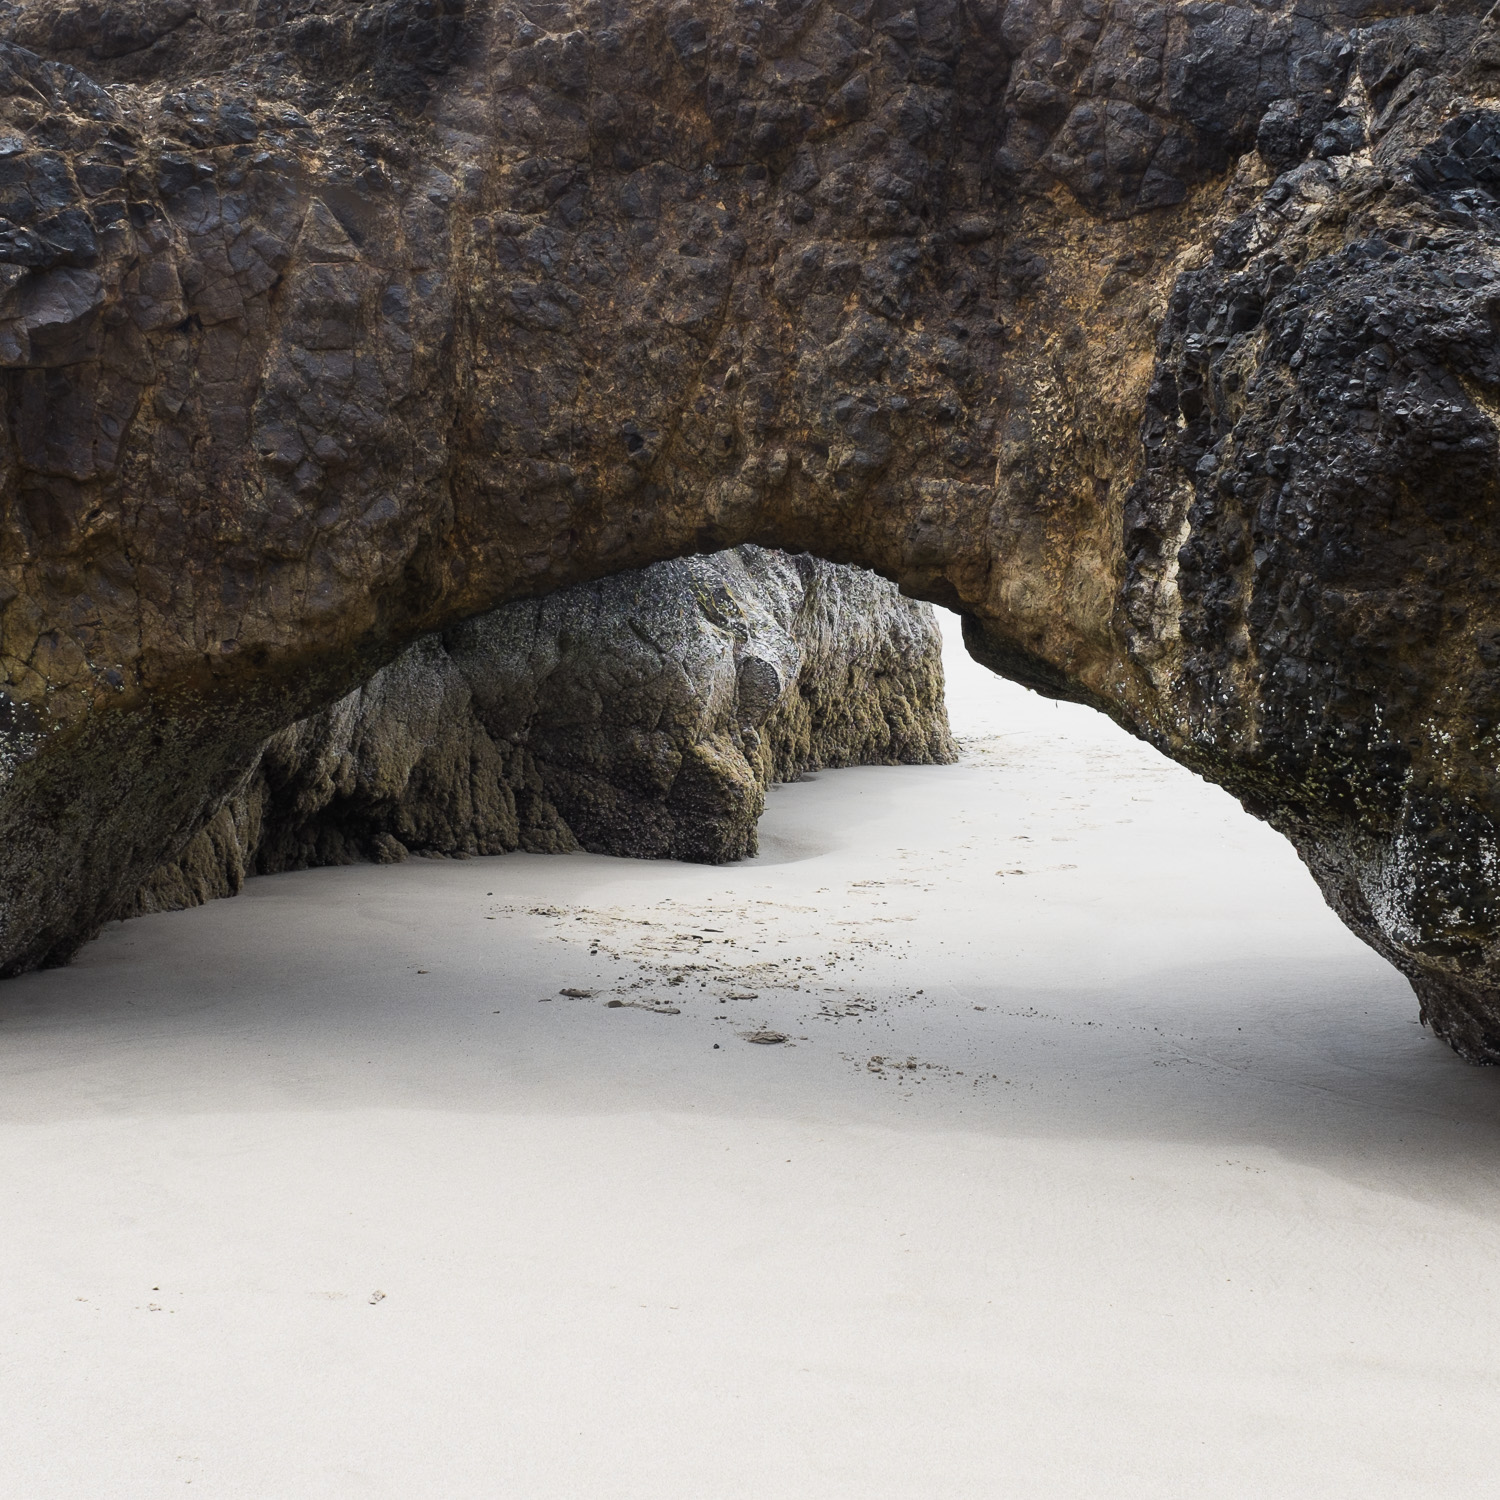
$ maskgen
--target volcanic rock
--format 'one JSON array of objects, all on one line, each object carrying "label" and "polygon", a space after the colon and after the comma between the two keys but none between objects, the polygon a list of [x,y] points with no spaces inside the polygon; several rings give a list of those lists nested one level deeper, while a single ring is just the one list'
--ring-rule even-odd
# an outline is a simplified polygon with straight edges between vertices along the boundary
[{"label": "volcanic rock", "polygon": [[667,558],[754,541],[877,568],[910,593],[963,611],[971,650],[999,672],[1096,707],[1238,796],[1293,840],[1342,918],[1414,980],[1426,1019],[1469,1058],[1500,1059],[1500,606],[1494,518],[1500,497],[1500,38],[1484,5],[1328,0],[1162,5],[1150,0],[747,0],[8,0],[0,29],[0,400],[0,672],[0,969],[63,959],[225,797],[265,738],[334,703],[418,638],[521,599]]}]

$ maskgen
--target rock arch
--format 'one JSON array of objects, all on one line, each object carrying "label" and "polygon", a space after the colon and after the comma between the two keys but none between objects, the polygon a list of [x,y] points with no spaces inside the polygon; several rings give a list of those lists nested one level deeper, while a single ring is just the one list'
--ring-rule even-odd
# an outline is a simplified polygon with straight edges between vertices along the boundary
[{"label": "rock arch", "polygon": [[419,635],[505,602],[667,557],[754,541],[864,564],[965,615],[971,650],[998,671],[1097,708],[1232,792],[1294,841],[1342,918],[1413,978],[1427,1020],[1469,1058],[1500,1058],[1500,879],[1494,737],[1500,722],[1500,607],[1495,598],[1500,45],[1475,6],[1094,4],[1092,0],[672,0],[379,0],[304,7],[295,0],[16,0],[0,55],[0,355],[6,416],[0,465],[1,964],[7,972],[62,958],[109,913],[105,893],[149,869],[253,743],[342,694]]}]

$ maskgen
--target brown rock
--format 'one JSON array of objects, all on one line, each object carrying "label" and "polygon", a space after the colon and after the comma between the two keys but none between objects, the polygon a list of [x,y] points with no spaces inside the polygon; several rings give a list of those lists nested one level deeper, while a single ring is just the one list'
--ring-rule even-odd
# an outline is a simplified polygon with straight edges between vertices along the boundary
[{"label": "brown rock", "polygon": [[1297,8],[1007,3],[494,3],[490,0],[334,0],[316,7],[218,0],[10,0],[0,73],[0,358],[7,370],[0,496],[3,969],[62,959],[234,784],[266,736],[333,704],[418,637],[517,600],[673,556],[756,541],[877,567],[911,594],[961,609],[980,659],[1040,689],[1090,703],[1233,792],[1295,841],[1344,920],[1415,980],[1427,1019],[1468,1057],[1500,1058],[1500,660],[1495,537],[1500,46],[1476,17],[1327,0]]}]

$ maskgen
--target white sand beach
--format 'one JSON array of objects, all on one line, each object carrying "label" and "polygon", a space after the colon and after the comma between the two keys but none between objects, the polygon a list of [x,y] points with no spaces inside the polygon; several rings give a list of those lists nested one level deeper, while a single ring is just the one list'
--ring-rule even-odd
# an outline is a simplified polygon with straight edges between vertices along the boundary
[{"label": "white sand beach", "polygon": [[114,926],[71,966],[0,985],[0,1494],[26,1500],[146,1500],[183,1491],[231,1500],[770,1500],[958,1500],[962,1497],[1471,1497],[1489,1492],[1500,1457],[1500,1073],[1467,1067],[1419,1028],[1409,986],[1336,922],[1288,845],[1211,788],[1082,709],[1045,704],[950,652],[952,717],[967,746],[960,766],[835,771],[772,791],[758,859],[728,868],[530,855],[321,870],[254,880],[239,899]]}]

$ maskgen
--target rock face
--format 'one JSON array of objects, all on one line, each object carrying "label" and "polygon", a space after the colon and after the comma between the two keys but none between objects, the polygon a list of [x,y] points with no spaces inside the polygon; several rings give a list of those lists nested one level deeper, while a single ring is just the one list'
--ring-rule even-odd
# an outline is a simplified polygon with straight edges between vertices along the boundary
[{"label": "rock face", "polygon": [[62,959],[228,792],[262,740],[339,699],[417,638],[498,606],[658,560],[753,541],[875,567],[911,594],[963,610],[972,651],[1001,673],[1094,706],[1233,792],[1295,841],[1340,916],[1413,979],[1427,1020],[1468,1057],[1500,1060],[1500,607],[1494,518],[1500,495],[1500,39],[1483,5],[1008,0],[7,0],[0,52],[0,595],[1,969]]},{"label": "rock face", "polygon": [[365,860],[400,860],[410,851],[450,856],[583,849],[617,855],[722,862],[753,854],[767,783],[836,765],[946,762],[956,758],[944,711],[940,636],[932,613],[869,572],[747,546],[729,553],[664,563],[505,608],[419,640],[347,698],[269,739],[234,793],[176,857],[153,873],[126,912],[177,908],[238,891],[246,875]]}]

